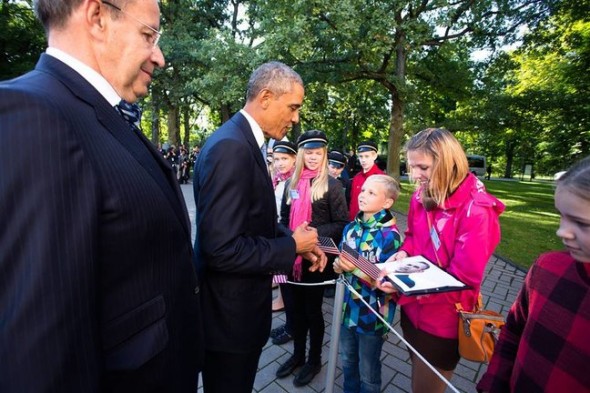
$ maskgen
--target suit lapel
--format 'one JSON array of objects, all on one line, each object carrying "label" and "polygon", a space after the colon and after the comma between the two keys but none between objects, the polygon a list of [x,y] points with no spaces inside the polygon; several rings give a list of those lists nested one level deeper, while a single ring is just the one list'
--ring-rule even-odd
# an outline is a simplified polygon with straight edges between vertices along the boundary
[{"label": "suit lapel", "polygon": [[37,65],[36,69],[53,74],[68,87],[73,94],[94,107],[98,121],[104,126],[118,142],[126,148],[130,153],[149,174],[158,185],[169,202],[190,238],[190,226],[181,191],[171,168],[161,155],[142,134],[133,132],[128,124],[94,87],[78,74],[60,61],[44,54]]},{"label": "suit lapel", "polygon": [[276,222],[276,218],[277,214],[276,210],[276,206],[274,198],[274,190],[267,166],[261,153],[261,150],[255,138],[249,123],[245,117],[239,112],[230,119],[234,121],[240,131],[241,131],[249,146],[262,176],[266,179],[267,190],[263,191],[263,195],[267,195],[271,197],[269,204],[274,212],[273,227]]},{"label": "suit lapel", "polygon": [[236,124],[251,148],[252,153],[259,168],[263,172],[265,176],[268,180],[268,184],[272,191],[272,182],[269,174],[267,165],[264,161],[261,151],[261,149],[256,140],[253,133],[249,123],[245,117],[241,113],[237,113],[232,119]]}]

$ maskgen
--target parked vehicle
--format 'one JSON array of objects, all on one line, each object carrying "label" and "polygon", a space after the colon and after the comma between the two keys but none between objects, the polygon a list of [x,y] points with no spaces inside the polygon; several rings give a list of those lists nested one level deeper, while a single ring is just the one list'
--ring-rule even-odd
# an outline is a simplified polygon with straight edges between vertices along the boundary
[{"label": "parked vehicle", "polygon": [[[375,161],[377,165],[381,170],[386,171],[387,167],[387,156],[385,155],[379,155]],[[407,175],[407,168],[406,163],[404,160],[400,160],[400,175],[403,176]]]},{"label": "parked vehicle", "polygon": [[469,171],[475,175],[485,177],[487,169],[486,160],[485,156],[479,155],[467,155],[468,162],[469,166]]}]

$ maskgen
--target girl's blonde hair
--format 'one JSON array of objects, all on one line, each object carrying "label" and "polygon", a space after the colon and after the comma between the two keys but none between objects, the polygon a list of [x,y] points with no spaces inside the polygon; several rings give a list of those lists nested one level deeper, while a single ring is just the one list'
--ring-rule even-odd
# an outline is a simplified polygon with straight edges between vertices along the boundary
[{"label": "girl's blonde hair", "polygon": [[448,130],[437,128],[429,128],[419,132],[415,135],[406,143],[405,148],[406,152],[413,151],[417,151],[433,156],[433,165],[431,174],[425,193],[426,196],[432,198],[436,205],[443,206],[446,199],[458,188],[469,172],[469,168],[466,155],[462,147],[455,137]]},{"label": "girl's blonde hair", "polygon": [[[311,198],[312,202],[321,199],[328,191],[328,185],[329,173],[327,163],[328,162],[327,155],[327,146],[319,148],[323,150],[323,156],[322,161],[318,169],[318,174],[312,182],[311,193]],[[289,190],[295,190],[300,179],[304,166],[304,160],[305,148],[299,148],[297,154],[294,173],[291,179]],[[287,204],[291,204],[291,193],[289,192],[287,196]]]}]

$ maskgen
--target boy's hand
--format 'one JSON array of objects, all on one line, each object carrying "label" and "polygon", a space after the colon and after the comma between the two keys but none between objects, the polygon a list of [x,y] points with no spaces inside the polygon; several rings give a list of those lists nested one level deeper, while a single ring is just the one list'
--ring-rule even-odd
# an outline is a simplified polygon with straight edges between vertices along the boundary
[{"label": "boy's hand", "polygon": [[[343,271],[350,272],[356,269],[356,266],[350,262],[344,257],[340,257],[335,259],[334,264],[333,264],[335,272],[340,273],[345,272]],[[336,271],[337,267],[339,271]]]}]

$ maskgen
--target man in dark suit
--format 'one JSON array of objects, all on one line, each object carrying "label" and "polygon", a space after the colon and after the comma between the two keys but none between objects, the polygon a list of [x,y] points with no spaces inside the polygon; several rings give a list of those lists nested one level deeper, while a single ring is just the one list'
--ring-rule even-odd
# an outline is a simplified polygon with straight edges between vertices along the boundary
[{"label": "man in dark suit", "polygon": [[271,309],[272,295],[270,290],[273,273],[291,271],[297,253],[304,254],[315,262],[311,269],[324,269],[327,257],[317,248],[317,231],[304,224],[296,229],[291,236],[278,233],[274,192],[264,157],[266,147],[265,138],[283,139],[290,127],[299,121],[299,112],[304,96],[303,82],[298,74],[282,63],[272,62],[263,65],[254,71],[248,83],[247,100],[245,107],[217,130],[205,143],[197,160],[194,180],[197,226],[195,245],[195,258],[199,272],[203,271],[202,290],[202,301],[205,324],[206,360],[202,374],[205,393],[251,392],[262,348],[268,339],[271,325]]},{"label": "man in dark suit", "polygon": [[[129,124],[122,115],[131,120],[135,107],[114,108],[123,99],[131,103],[146,94],[154,68],[164,66],[164,57],[158,46],[159,8],[156,0],[104,2],[97,0],[36,0],[35,11],[48,33],[48,48],[33,72],[0,84],[0,198],[0,368],[0,392],[196,392],[203,345],[198,282],[192,261],[189,220],[180,190],[168,164],[134,125]],[[40,172],[35,157],[42,157],[45,164]]]}]

